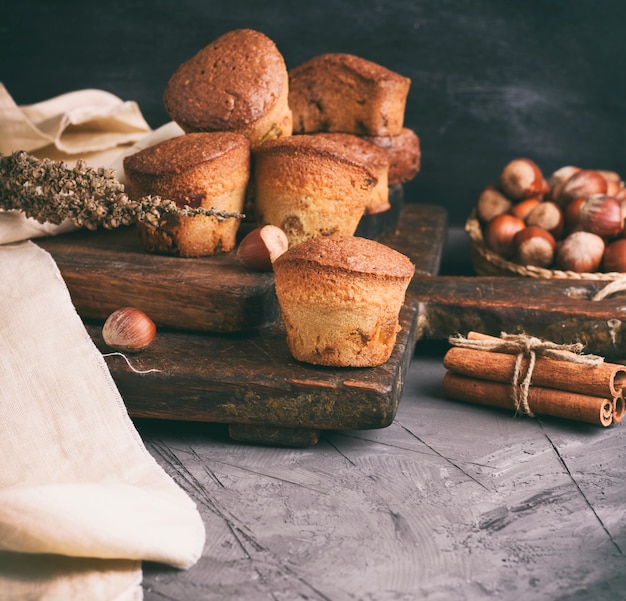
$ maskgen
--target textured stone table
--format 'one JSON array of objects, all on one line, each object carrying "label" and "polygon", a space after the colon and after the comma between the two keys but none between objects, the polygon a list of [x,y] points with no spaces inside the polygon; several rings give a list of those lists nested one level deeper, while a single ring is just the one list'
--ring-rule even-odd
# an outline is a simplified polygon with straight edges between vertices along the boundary
[{"label": "textured stone table", "polygon": [[[459,600],[612,601],[626,598],[626,423],[608,429],[548,418],[538,420],[441,399],[443,343],[420,341],[408,373],[396,420],[385,429],[324,433],[318,445],[304,449],[273,448],[236,443],[229,439],[226,425],[138,420],[139,429],[154,457],[197,502],[207,529],[207,542],[201,560],[187,572],[156,565],[144,565],[145,601],[179,600],[358,601]],[[447,266],[458,273],[459,265]]]}]

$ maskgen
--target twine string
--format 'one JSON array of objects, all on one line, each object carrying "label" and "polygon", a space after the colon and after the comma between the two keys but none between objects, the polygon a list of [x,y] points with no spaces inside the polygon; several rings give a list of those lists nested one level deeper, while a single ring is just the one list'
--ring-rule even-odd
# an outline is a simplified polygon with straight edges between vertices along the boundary
[{"label": "twine string", "polygon": [[597,301],[602,300],[619,292],[622,292],[626,290],[626,276],[622,276],[612,281],[599,290],[592,298],[593,301]]},{"label": "twine string", "polygon": [[[515,334],[501,333],[501,338],[475,339],[469,339],[459,335],[449,337],[449,341],[452,345],[469,349],[496,352],[512,353],[516,355],[511,384],[512,388],[512,393],[516,414],[522,413],[528,416],[535,417],[529,405],[529,392],[532,380],[532,376],[536,363],[537,355],[549,357],[554,359],[587,365],[597,365],[605,361],[603,357],[590,354],[581,354],[584,347],[581,343],[561,344],[556,343],[525,334]],[[524,359],[529,359],[525,374],[522,378]]]},{"label": "twine string", "polygon": [[140,374],[144,374],[156,372],[161,372],[161,370],[154,368],[143,370],[136,369],[131,363],[127,356],[120,352],[112,352],[101,355],[104,357],[119,356],[123,358],[126,362],[130,369],[135,373]]}]

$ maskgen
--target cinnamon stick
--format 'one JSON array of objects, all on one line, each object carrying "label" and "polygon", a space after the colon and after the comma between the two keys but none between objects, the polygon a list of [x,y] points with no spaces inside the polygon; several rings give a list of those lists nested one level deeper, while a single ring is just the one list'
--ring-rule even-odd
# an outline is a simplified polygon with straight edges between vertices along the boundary
[{"label": "cinnamon stick", "polygon": [[622,395],[613,399],[613,423],[619,423],[623,418],[626,413],[626,404]]},{"label": "cinnamon stick", "polygon": [[[626,366],[603,362],[596,365],[588,365],[537,355],[532,375],[532,386],[540,386],[594,396],[615,398],[622,395],[622,389],[626,384]],[[444,357],[443,363],[446,368],[465,375],[501,382],[512,383],[516,359],[514,355],[497,351],[484,351],[459,347],[451,347]],[[528,358],[523,358],[522,378],[528,365]],[[472,333],[473,340],[477,334]]]},{"label": "cinnamon stick", "polygon": [[[535,386],[531,386],[528,393],[528,405],[533,414],[556,417],[579,421],[606,427],[610,426],[614,420],[614,410],[613,399]],[[443,392],[446,397],[455,400],[469,402],[499,408],[516,410],[512,385],[506,383],[480,379],[448,371],[443,378]]]}]

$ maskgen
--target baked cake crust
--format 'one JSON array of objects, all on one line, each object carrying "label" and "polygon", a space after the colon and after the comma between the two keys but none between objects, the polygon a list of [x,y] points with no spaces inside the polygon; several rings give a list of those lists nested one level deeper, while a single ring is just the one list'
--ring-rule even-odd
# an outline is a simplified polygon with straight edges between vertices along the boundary
[{"label": "baked cake crust", "polygon": [[316,135],[325,137],[341,144],[346,150],[368,166],[377,178],[377,184],[372,188],[369,199],[366,205],[366,214],[376,214],[390,209],[389,194],[389,174],[390,160],[386,150],[359,136],[337,132],[322,132]]},{"label": "baked cake crust", "polygon": [[291,248],[274,262],[276,290],[286,331],[289,349],[295,359],[314,364],[341,367],[368,367],[382,364],[388,360],[393,350],[400,327],[399,316],[405,297],[406,290],[414,273],[414,266],[407,257],[377,242],[354,236],[332,236],[309,240]]},{"label": "baked cake crust", "polygon": [[332,131],[362,135],[383,136],[399,134],[403,126],[405,108],[410,85],[410,79],[366,59],[348,53],[327,53],[312,58],[289,71],[289,105],[293,114],[293,133],[314,133],[322,131]]},{"label": "baked cake crust", "polygon": [[[167,140],[124,158],[124,165],[130,196],[136,198],[149,195],[160,196],[174,201],[180,206],[212,208],[229,212],[242,212],[246,190],[250,177],[250,146],[247,138],[241,134],[230,132],[209,132],[205,133],[192,133]],[[235,246],[240,220],[234,217],[222,220],[212,216],[194,216],[190,217],[166,215],[156,228],[139,222],[137,226],[146,250],[184,257],[208,256],[232,250]]]},{"label": "baked cake crust", "polygon": [[253,149],[254,177],[254,206],[258,224],[271,224],[281,228],[287,235],[291,246],[312,237],[337,233],[350,235],[354,233],[367,205],[371,190],[378,181],[370,168],[345,150],[341,144],[321,136],[309,135],[298,135],[271,140]]},{"label": "baked cake crust", "polygon": [[168,114],[185,132],[204,131],[237,131],[247,136],[254,145],[268,138],[292,134],[292,115],[288,105],[288,74],[284,59],[273,41],[262,33],[249,29],[237,29],[224,34],[179,66],[170,78],[163,95],[163,103]]},{"label": "baked cake crust", "polygon": [[411,278],[414,273],[414,265],[408,257],[381,243],[360,237],[336,235],[307,241],[294,247],[276,259],[275,265],[291,264],[297,270],[305,265],[362,275],[391,278]]},{"label": "baked cake crust", "polygon": [[391,186],[408,182],[414,178],[419,172],[421,167],[421,154],[420,139],[412,129],[404,127],[398,135],[392,136],[365,136],[364,139],[381,148],[387,152],[390,162],[388,176],[389,185]]}]

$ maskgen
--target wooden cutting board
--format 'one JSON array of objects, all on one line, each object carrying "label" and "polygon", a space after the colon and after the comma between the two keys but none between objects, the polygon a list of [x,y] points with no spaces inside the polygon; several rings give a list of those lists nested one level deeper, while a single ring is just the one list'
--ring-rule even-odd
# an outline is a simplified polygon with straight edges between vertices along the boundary
[{"label": "wooden cutting board", "polygon": [[470,329],[498,337],[501,333],[524,333],[561,344],[580,342],[585,345],[584,352],[600,355],[614,362],[626,362],[626,298],[623,293],[598,300],[592,299],[608,282],[589,280],[552,280],[521,277],[479,277],[440,276],[432,278],[415,278],[411,285],[411,292],[420,302],[420,337],[442,340],[455,333],[466,334]]},{"label": "wooden cutting board", "polygon": [[[182,259],[147,254],[142,250],[132,227],[121,231],[77,232],[38,243],[55,258],[75,305],[96,345],[106,356],[110,352],[101,339],[101,322],[111,311],[126,304],[144,309],[159,325],[156,341],[145,352],[129,356],[130,365],[119,354],[105,357],[131,416],[136,417],[228,423],[231,436],[236,440],[294,446],[316,444],[321,430],[382,428],[390,424],[394,418],[418,335],[418,306],[410,294],[401,313],[401,330],[392,356],[385,365],[372,368],[323,368],[296,362],[290,356],[275,299],[272,274],[248,273],[232,254],[204,259]],[[438,273],[446,232],[446,211],[440,207],[413,204],[402,207],[397,224],[378,239],[410,257],[416,265],[416,278]]]}]

